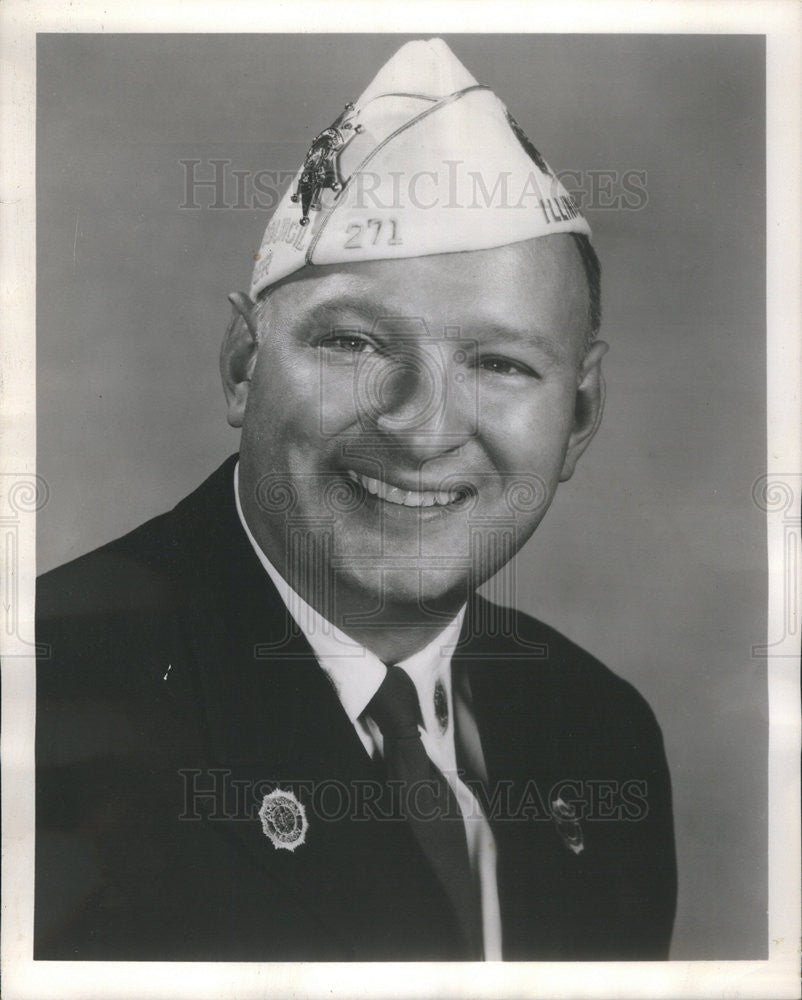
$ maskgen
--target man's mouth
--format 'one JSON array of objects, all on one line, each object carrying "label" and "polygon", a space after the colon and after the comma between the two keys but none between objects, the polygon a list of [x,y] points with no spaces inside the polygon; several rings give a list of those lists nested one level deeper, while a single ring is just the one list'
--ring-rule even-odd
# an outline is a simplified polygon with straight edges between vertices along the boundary
[{"label": "man's mouth", "polygon": [[416,491],[402,488],[378,479],[371,478],[349,469],[345,471],[351,480],[361,486],[370,494],[384,501],[401,506],[422,508],[427,507],[445,507],[457,505],[467,498],[468,491],[464,488],[429,490]]}]

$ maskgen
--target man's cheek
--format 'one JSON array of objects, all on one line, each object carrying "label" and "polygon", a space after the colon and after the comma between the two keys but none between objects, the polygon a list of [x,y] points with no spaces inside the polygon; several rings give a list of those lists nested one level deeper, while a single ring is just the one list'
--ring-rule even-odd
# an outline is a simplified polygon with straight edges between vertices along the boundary
[{"label": "man's cheek", "polygon": [[569,438],[573,423],[573,400],[565,393],[555,393],[545,395],[534,405],[513,410],[509,419],[506,439],[510,445],[517,444],[520,466],[538,470],[547,476],[551,466],[560,459]]},{"label": "man's cheek", "polygon": [[351,428],[357,434],[366,428],[364,408],[360,408],[356,382],[351,372],[345,369],[332,371],[328,370],[322,371],[317,384],[317,397],[314,402],[314,407],[310,406],[310,411],[314,408],[318,423],[320,435],[324,437],[336,436]]}]

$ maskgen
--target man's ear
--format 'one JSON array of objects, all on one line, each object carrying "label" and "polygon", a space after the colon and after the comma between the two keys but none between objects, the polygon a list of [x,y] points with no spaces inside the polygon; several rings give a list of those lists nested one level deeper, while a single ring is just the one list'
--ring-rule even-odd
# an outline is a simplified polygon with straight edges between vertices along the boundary
[{"label": "man's ear", "polygon": [[227,417],[229,424],[233,427],[242,427],[246,403],[248,397],[251,376],[256,358],[258,345],[258,330],[255,305],[248,295],[242,292],[233,292],[228,297],[232,305],[232,317],[224,337],[220,357],[220,369],[228,408]]},{"label": "man's ear", "polygon": [[589,444],[596,432],[601,421],[605,397],[605,384],[601,369],[601,361],[610,346],[601,340],[593,342],[586,354],[581,367],[579,384],[576,391],[574,411],[574,422],[568,444],[559,481],[567,481],[573,474],[577,461]]}]

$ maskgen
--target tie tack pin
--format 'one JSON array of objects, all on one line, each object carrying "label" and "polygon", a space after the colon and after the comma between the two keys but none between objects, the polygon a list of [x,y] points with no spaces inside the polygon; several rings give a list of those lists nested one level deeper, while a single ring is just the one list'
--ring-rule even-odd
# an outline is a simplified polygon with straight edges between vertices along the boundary
[{"label": "tie tack pin", "polygon": [[305,842],[308,823],[304,807],[292,791],[277,789],[264,796],[259,813],[263,831],[275,848],[293,851]]},{"label": "tie tack pin", "polygon": [[582,830],[576,814],[576,810],[574,806],[565,802],[562,798],[558,798],[551,802],[551,814],[559,834],[566,846],[577,855],[584,850],[584,840]]},{"label": "tie tack pin", "polygon": [[290,200],[294,203],[301,202],[302,214],[300,225],[305,227],[309,222],[309,211],[320,207],[320,195],[323,189],[328,188],[335,192],[341,191],[342,185],[335,158],[350,137],[345,133],[359,134],[363,127],[346,119],[354,109],[353,103],[349,102],[333,124],[315,137],[306,155],[296,190]]},{"label": "tie tack pin", "polygon": [[438,679],[435,686],[434,693],[434,707],[435,713],[441,733],[445,733],[448,727],[449,715],[447,698],[445,689],[441,681]]}]

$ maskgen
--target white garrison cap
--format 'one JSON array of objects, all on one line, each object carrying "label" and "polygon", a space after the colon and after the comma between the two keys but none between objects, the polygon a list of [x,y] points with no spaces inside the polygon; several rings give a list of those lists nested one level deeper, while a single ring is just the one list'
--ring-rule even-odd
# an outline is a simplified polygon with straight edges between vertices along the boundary
[{"label": "white garrison cap", "polygon": [[589,234],[591,229],[564,188],[495,94],[477,82],[441,39],[407,42],[384,66],[356,102],[347,104],[335,122],[316,137],[303,163],[268,224],[255,265],[250,292],[252,297],[304,266],[402,258],[496,247],[540,236],[569,232]]}]

